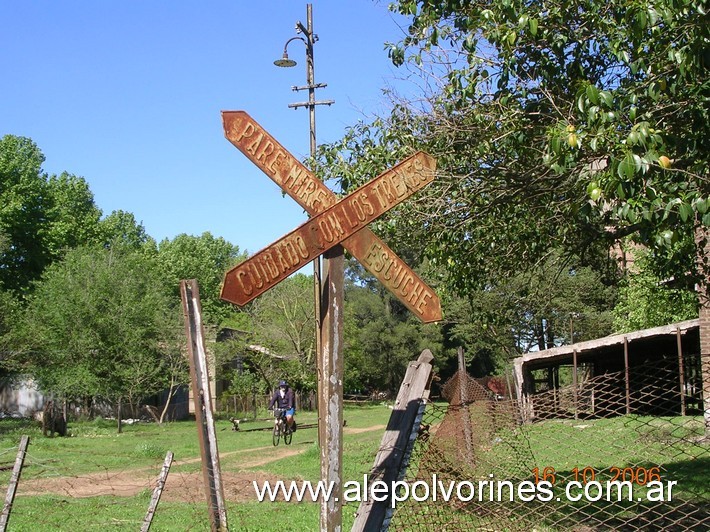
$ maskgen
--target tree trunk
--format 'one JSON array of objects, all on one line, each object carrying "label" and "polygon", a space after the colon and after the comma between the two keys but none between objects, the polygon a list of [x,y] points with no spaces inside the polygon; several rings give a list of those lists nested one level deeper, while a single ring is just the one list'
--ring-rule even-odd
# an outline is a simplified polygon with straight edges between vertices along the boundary
[{"label": "tree trunk", "polygon": [[555,346],[554,340],[555,340],[552,326],[549,320],[546,320],[546,324],[547,326],[546,330],[547,348],[548,349],[554,348]]},{"label": "tree trunk", "polygon": [[536,337],[537,337],[538,347],[540,351],[544,351],[546,349],[545,338],[545,325],[544,320],[541,320],[539,324],[535,329]]},{"label": "tree trunk", "polygon": [[171,381],[169,389],[168,398],[167,396],[166,402],[162,410],[159,421],[159,424],[162,425],[164,421],[168,411],[173,396],[176,392],[175,379],[171,377]]},{"label": "tree trunk", "polygon": [[122,432],[122,402],[121,398],[118,399],[117,408],[117,430],[120,435]]}]

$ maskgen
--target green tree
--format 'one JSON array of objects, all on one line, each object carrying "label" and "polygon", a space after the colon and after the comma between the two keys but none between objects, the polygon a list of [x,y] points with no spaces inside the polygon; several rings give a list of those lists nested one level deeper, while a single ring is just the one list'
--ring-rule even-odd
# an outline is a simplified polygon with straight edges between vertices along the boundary
[{"label": "green tree", "polygon": [[[305,390],[315,390],[317,385],[315,370],[315,321],[313,297],[313,277],[298,273],[281,282],[248,305],[245,310],[249,318],[250,343],[267,348],[272,355],[258,354],[254,352],[247,354],[250,360],[262,368],[260,372],[271,387],[278,378],[286,377],[294,388]],[[275,367],[275,372],[266,371],[265,367]],[[273,355],[281,358],[274,360]]]},{"label": "green tree", "polygon": [[350,260],[348,264],[345,290],[344,327],[345,390],[349,392],[378,390],[396,392],[399,388],[409,361],[417,358],[423,349],[430,349],[435,355],[435,364],[441,365],[445,360],[440,329],[437,324],[422,324],[371,276],[364,271],[355,260]]},{"label": "green tree", "polygon": [[233,313],[233,305],[219,300],[220,288],[226,271],[245,258],[245,254],[239,251],[239,247],[230,243],[221,237],[215,237],[208,231],[199,236],[180,234],[171,240],[165,239],[158,245],[158,259],[163,280],[173,291],[174,295],[179,299],[179,282],[185,279],[197,279],[199,285],[201,302],[206,323],[217,327]]},{"label": "green tree", "polygon": [[58,259],[66,249],[71,249],[97,241],[101,216],[101,210],[95,205],[94,197],[87,182],[82,178],[64,172],[59,176],[50,176],[47,182],[47,191],[51,201],[47,211],[47,218],[51,221],[47,237],[48,253],[52,260]]},{"label": "green tree", "polygon": [[143,249],[155,251],[156,247],[155,241],[148,235],[143,225],[137,221],[132,213],[121,210],[115,210],[111,214],[100,220],[98,229],[97,242],[107,248],[119,248],[131,250],[136,250]]},{"label": "green tree", "polygon": [[26,372],[34,376],[42,390],[70,399],[84,400],[97,397],[112,401],[128,401],[135,405],[143,398],[164,389],[167,377],[164,350],[174,347],[179,315],[176,303],[168,298],[156,266],[141,253],[81,246],[68,252],[63,261],[54,264],[48,268],[30,300],[24,318],[23,336],[26,349],[20,360]]},{"label": "green tree", "polygon": [[636,255],[632,271],[628,272],[620,287],[619,294],[619,303],[614,309],[614,324],[616,331],[625,332],[669,324],[698,317],[698,299],[697,294],[682,287],[677,287],[671,282],[659,277],[653,273],[653,268],[647,265],[651,259],[647,252],[638,251]]},{"label": "green tree", "polygon": [[6,135],[0,141],[0,239],[4,245],[0,246],[0,286],[19,292],[27,291],[31,282],[39,278],[44,269],[54,261],[60,259],[65,250],[98,241],[100,212],[87,183],[83,178],[64,173],[59,176],[48,176],[41,169],[44,157],[37,145],[28,138]]},{"label": "green tree", "polygon": [[6,245],[0,252],[0,286],[9,289],[21,291],[28,287],[29,283],[40,275],[49,260],[46,245],[45,236],[50,228],[47,213],[49,207],[46,178],[41,170],[44,157],[38,147],[28,138],[5,135],[0,141],[0,234],[4,235]]},{"label": "green tree", "polygon": [[438,159],[438,180],[414,201],[408,201],[392,215],[397,224],[380,223],[388,238],[420,243],[422,253],[447,270],[449,282],[462,294],[533,265],[558,250],[603,269],[605,252],[617,240],[629,235],[655,250],[666,250],[668,268],[677,276],[686,273],[687,253],[669,253],[676,242],[691,243],[696,221],[710,226],[708,206],[708,165],[710,34],[706,0],[662,0],[646,3],[575,1],[530,2],[434,1],[400,0],[391,4],[396,12],[412,18],[405,38],[388,49],[395,64],[410,66],[422,79],[421,86],[433,87],[424,102],[397,101],[390,116],[354,126],[339,143],[321,148],[319,174],[339,180],[347,191],[416,149],[425,149]]},{"label": "green tree", "polygon": [[16,326],[20,307],[18,302],[11,292],[6,290],[0,290],[0,371],[7,371],[11,372],[14,367],[13,360],[17,347],[14,338],[10,335]]},{"label": "green tree", "polygon": [[[536,267],[499,281],[484,289],[472,292],[465,298],[446,293],[444,298],[445,318],[442,326],[446,349],[453,351],[459,347],[463,347],[468,370],[473,376],[499,375],[510,369],[511,359],[528,352],[601,337],[613,332],[612,311],[616,302],[616,287],[606,285],[600,275],[588,267],[561,267],[559,260],[551,259]],[[448,365],[442,369],[442,377],[446,378],[457,370],[457,359],[452,356]]]}]

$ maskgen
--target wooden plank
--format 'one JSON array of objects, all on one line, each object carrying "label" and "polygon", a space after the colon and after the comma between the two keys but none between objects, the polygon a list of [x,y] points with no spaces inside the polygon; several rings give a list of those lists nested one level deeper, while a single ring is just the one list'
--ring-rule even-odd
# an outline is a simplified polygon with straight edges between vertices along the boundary
[{"label": "wooden plank", "polygon": [[468,394],[468,376],[466,368],[464,352],[463,347],[459,346],[457,351],[458,359],[458,375],[459,397],[461,408],[466,450],[466,459],[469,466],[473,466],[473,432],[470,412],[468,404],[469,399]]},{"label": "wooden plank", "polygon": [[[311,215],[315,215],[336,203],[337,196],[274,138],[244,111],[222,111],[225,136],[228,140]],[[442,320],[441,304],[437,295],[414,271],[367,227],[342,242],[343,246],[395,296],[424,323],[434,322]]]},{"label": "wooden plank", "polygon": [[188,347],[190,371],[195,407],[195,414],[202,459],[202,468],[211,526],[211,530],[227,531],[227,518],[214,422],[207,364],[198,285],[196,280],[182,280],[180,284]]},{"label": "wooden plank", "polygon": [[147,513],[145,517],[141,528],[141,532],[148,532],[152,523],[152,521],[165,485],[169,471],[173,461],[173,452],[167,451],[161,471],[156,486],[153,492]]},{"label": "wooden plank", "polygon": [[225,275],[220,298],[224,300],[243,306],[339,243],[347,239],[371,222],[433,181],[435,164],[434,159],[423,152],[418,152],[356,190],[352,193],[310,219],[299,227],[230,270]]},{"label": "wooden plank", "polygon": [[321,442],[321,478],[328,486],[332,486],[331,497],[320,500],[320,530],[327,532],[339,532],[342,527],[343,475],[342,471],[343,445],[343,383],[344,363],[343,356],[344,256],[342,246],[336,246],[324,255],[324,264],[321,308],[323,320],[322,319],[320,366],[323,372],[319,390],[319,406],[323,406],[323,412],[319,414]]},{"label": "wooden plank", "polygon": [[[422,352],[417,361],[410,362],[398,393],[391,416],[384,434],[370,474],[368,480],[370,484],[378,480],[383,480],[389,487],[397,478],[410,434],[423,396],[429,383],[433,357],[428,349]],[[369,496],[366,501],[360,503],[352,529],[353,532],[380,530],[391,502],[389,498],[385,501],[375,501]]]},{"label": "wooden plank", "polygon": [[11,511],[20,477],[29,441],[29,436],[23,435],[21,438],[12,474],[10,479],[2,513],[0,516],[0,531],[4,532],[7,528]]}]

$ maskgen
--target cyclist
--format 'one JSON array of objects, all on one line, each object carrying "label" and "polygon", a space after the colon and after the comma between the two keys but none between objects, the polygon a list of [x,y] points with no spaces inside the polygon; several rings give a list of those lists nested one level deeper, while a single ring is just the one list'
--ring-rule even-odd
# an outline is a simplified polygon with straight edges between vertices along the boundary
[{"label": "cyclist", "polygon": [[293,391],[285,380],[280,380],[279,383],[278,389],[276,389],[272,398],[269,404],[269,409],[271,409],[275,406],[284,411],[288,427],[294,433],[296,429],[296,425],[294,421],[295,407],[295,395]]}]

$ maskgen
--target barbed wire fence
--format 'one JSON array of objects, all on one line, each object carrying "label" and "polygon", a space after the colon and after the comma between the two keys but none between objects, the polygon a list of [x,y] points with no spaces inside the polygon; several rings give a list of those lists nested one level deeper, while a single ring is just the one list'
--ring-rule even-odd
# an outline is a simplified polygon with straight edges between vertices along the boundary
[{"label": "barbed wire fence", "polygon": [[[500,387],[459,372],[444,385],[442,395],[446,403],[428,403],[405,477],[411,488],[410,499],[398,503],[389,530],[654,530],[710,530],[710,439],[704,423],[702,399],[678,400],[677,373],[665,360],[635,368],[631,377],[623,371],[594,376],[582,373],[576,386],[540,387],[532,397],[535,414],[530,414],[530,401],[520,405],[507,385],[502,394]],[[699,371],[689,370],[687,386],[702,389]],[[685,355],[685,368],[699,367],[698,355]],[[549,482],[549,491],[540,490],[543,482]],[[613,482],[624,482],[620,491]]]},{"label": "barbed wire fence", "polygon": [[[132,441],[131,447],[118,455],[114,446],[107,445],[106,452],[88,453],[65,443],[68,437],[44,437],[39,429],[30,436],[17,486],[12,500],[5,499],[7,531],[54,530],[89,530],[105,528],[124,530],[141,530],[154,503],[153,497],[168,456],[164,447],[147,441]],[[158,511],[153,510],[151,530],[203,530],[209,519],[199,459],[179,457],[174,461],[161,494]],[[17,445],[0,449],[0,467],[4,488],[9,484],[6,479],[18,452]],[[113,438],[103,429],[96,432],[95,438]],[[81,437],[93,437],[87,433]],[[134,461],[126,460],[132,456]]]}]

